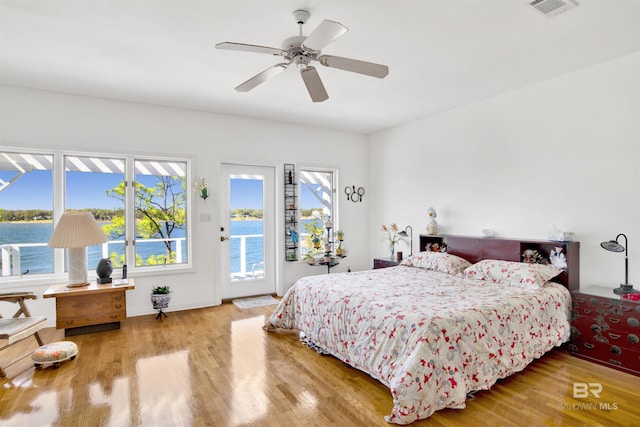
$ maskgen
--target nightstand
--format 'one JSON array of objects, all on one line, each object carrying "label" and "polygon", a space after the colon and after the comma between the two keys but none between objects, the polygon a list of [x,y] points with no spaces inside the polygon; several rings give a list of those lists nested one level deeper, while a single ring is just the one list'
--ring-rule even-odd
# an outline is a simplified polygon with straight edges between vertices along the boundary
[{"label": "nightstand", "polygon": [[571,341],[569,348],[575,356],[582,358],[632,374],[640,376],[640,302],[627,299],[613,293],[613,289],[597,286],[592,286],[572,293],[573,306],[572,311]]},{"label": "nightstand", "polygon": [[401,261],[393,260],[390,258],[374,258],[373,267],[375,269],[386,268],[390,267],[397,266],[399,265]]}]

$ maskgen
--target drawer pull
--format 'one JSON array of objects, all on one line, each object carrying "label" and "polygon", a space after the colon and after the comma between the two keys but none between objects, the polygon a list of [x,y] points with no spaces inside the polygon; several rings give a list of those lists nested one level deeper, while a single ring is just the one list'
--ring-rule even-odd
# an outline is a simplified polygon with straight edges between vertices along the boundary
[{"label": "drawer pull", "polygon": [[591,314],[591,310],[584,310],[584,314],[588,315]]},{"label": "drawer pull", "polygon": [[584,347],[588,349],[592,349],[596,346],[594,344],[588,343],[584,343]]},{"label": "drawer pull", "polygon": [[117,304],[115,307],[115,308],[119,309],[123,306],[121,304]]},{"label": "drawer pull", "polygon": [[114,298],[119,301],[120,300],[123,298],[121,296],[118,296]]},{"label": "drawer pull", "polygon": [[66,320],[66,325],[73,325],[74,323],[74,321],[72,320],[68,320],[67,322]]},{"label": "drawer pull", "polygon": [[116,315],[112,315],[111,317],[112,319],[116,319],[120,316]]},{"label": "drawer pull", "polygon": [[582,303],[586,302],[586,299],[582,297],[577,297],[575,298],[577,302]]},{"label": "drawer pull", "polygon": [[620,307],[622,311],[628,312],[632,310],[632,308],[627,306],[621,305]]},{"label": "drawer pull", "polygon": [[602,302],[601,305],[606,308],[611,308],[612,306],[611,304]]},{"label": "drawer pull", "polygon": [[620,335],[618,334],[608,333],[609,337],[616,340],[620,338]]},{"label": "drawer pull", "polygon": [[620,323],[620,319],[614,318],[608,318],[609,322],[614,324],[618,324]]}]

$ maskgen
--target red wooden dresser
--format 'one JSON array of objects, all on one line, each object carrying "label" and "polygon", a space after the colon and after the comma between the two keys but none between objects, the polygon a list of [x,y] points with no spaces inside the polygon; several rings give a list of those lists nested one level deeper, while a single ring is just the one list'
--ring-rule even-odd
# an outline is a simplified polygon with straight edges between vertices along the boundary
[{"label": "red wooden dresser", "polygon": [[592,286],[572,293],[573,301],[571,337],[569,348],[574,355],[607,366],[640,376],[640,302],[627,299],[613,293],[613,289],[596,286]]}]

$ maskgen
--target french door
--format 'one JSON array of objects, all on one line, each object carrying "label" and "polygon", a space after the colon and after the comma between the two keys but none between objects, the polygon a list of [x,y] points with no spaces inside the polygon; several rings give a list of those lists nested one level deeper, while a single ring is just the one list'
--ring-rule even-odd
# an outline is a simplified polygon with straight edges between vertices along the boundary
[{"label": "french door", "polygon": [[275,167],[257,166],[225,163],[221,165],[220,209],[221,279],[222,286],[221,293],[223,299],[274,293],[276,292],[275,221]]}]

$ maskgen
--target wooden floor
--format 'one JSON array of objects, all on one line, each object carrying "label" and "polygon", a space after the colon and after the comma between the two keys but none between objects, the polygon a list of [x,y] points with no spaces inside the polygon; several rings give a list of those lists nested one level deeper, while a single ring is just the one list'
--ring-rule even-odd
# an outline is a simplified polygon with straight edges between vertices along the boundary
[{"label": "wooden floor", "polygon": [[[126,319],[120,330],[80,335],[67,338],[79,344],[80,354],[76,360],[64,363],[59,369],[33,369],[28,358],[8,369],[8,377],[0,380],[0,426],[375,426],[388,426],[383,417],[393,408],[390,392],[379,382],[329,356],[322,356],[299,342],[295,333],[264,332],[261,328],[274,306],[241,310],[229,302],[218,307],[169,313],[169,318],[157,320],[151,315]],[[413,426],[625,426],[640,425],[640,378],[575,358],[561,351],[552,351],[520,373],[497,383],[491,390],[477,393],[464,410],[442,410]],[[573,383],[602,383],[601,398],[573,399]],[[44,342],[64,340],[63,331],[47,328],[43,334]],[[35,339],[30,339],[27,344],[35,346]]]}]

